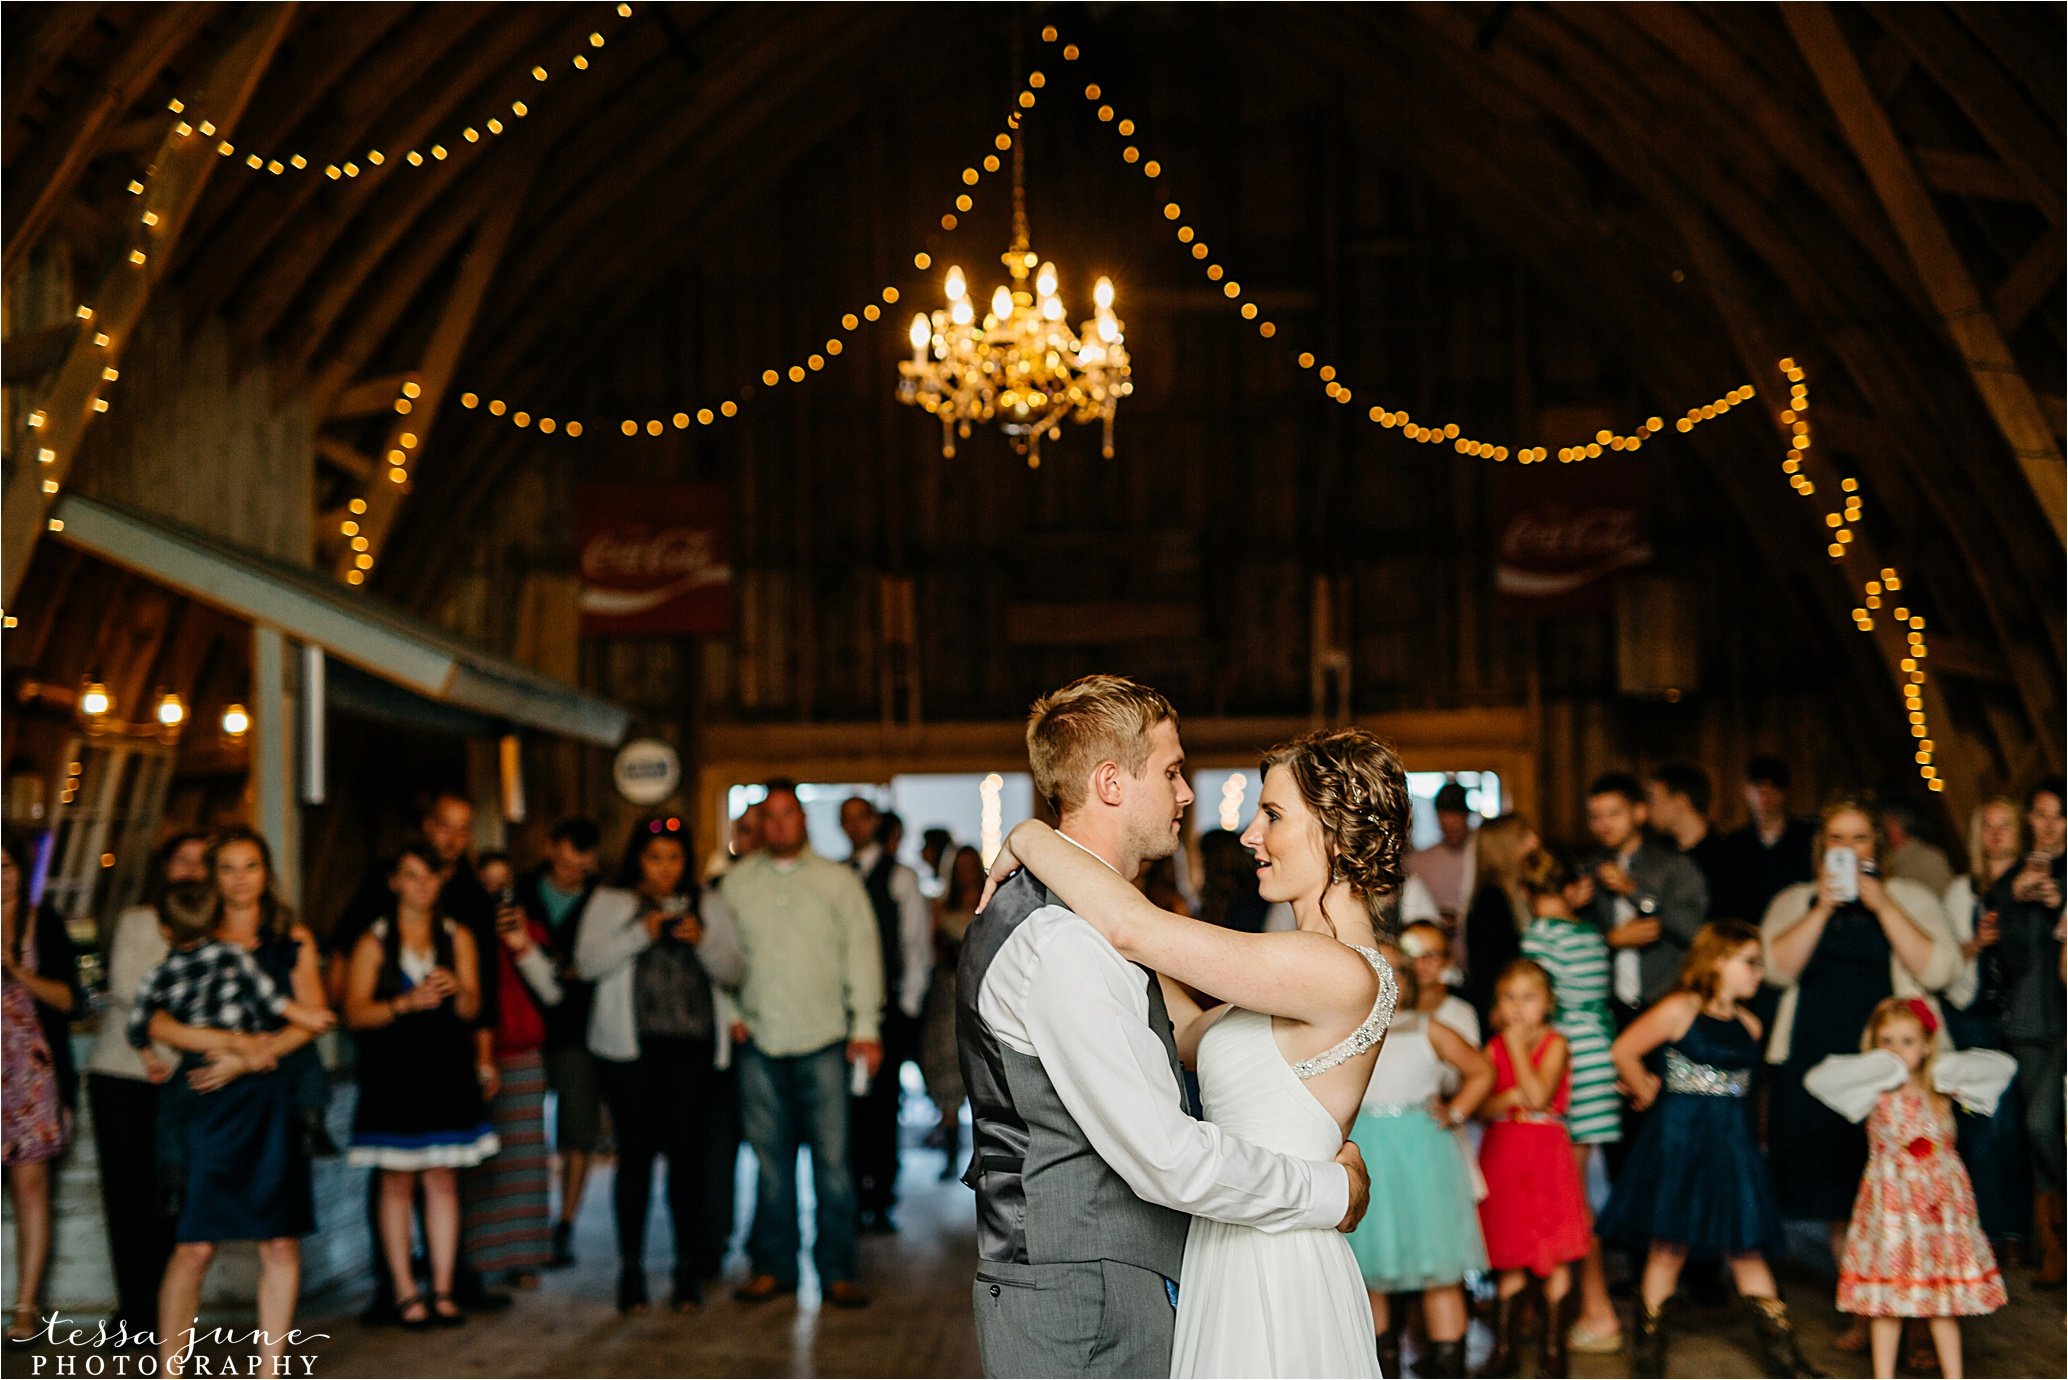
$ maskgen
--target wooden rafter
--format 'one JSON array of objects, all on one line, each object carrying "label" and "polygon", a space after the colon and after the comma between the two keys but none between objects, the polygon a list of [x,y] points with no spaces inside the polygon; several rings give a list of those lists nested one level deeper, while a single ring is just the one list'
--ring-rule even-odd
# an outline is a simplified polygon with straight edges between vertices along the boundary
[{"label": "wooden rafter", "polygon": [[1806,2],[1784,6],[1781,12],[1886,210],[1984,402],[2010,446],[2038,504],[2059,540],[2068,534],[2068,503],[2060,448],[2029,383],[2022,375],[1992,312],[1973,281],[1885,110],[1874,96],[1856,59],[1826,4]]},{"label": "wooden rafter", "polygon": [[37,138],[34,154],[9,178],[9,194],[0,216],[0,230],[4,230],[4,250],[0,250],[0,270],[11,273],[48,227],[96,151],[103,134],[121,121],[190,33],[203,6],[168,4],[144,7],[137,15],[136,27],[122,39],[115,58],[92,85],[66,104],[55,127]]},{"label": "wooden rafter", "polygon": [[[218,159],[211,141],[192,130],[183,136],[176,125],[169,129],[136,212],[156,217],[152,228],[134,223],[133,252],[118,259],[97,291],[84,303],[92,317],[80,321],[71,347],[40,405],[41,425],[28,431],[24,456],[8,483],[4,505],[3,551],[5,600],[12,603],[45,525],[51,495],[62,485],[96,411],[105,371],[114,366],[127,339],[141,319],[153,288],[172,258],[172,249]],[[213,111],[218,128],[231,131],[287,30],[296,8],[292,2],[254,5],[240,11],[210,72],[195,88],[194,107]]]},{"label": "wooden rafter", "polygon": [[[408,415],[398,418],[385,453],[402,448],[404,432],[427,438],[453,379],[454,372],[524,206],[529,177],[524,179],[480,221],[472,242],[428,342],[419,378],[421,391]],[[360,517],[360,534],[368,540],[366,553],[376,563],[406,493],[402,485],[380,479],[366,492],[367,512]],[[357,568],[356,553],[348,549],[339,556],[338,573],[341,579]]]}]

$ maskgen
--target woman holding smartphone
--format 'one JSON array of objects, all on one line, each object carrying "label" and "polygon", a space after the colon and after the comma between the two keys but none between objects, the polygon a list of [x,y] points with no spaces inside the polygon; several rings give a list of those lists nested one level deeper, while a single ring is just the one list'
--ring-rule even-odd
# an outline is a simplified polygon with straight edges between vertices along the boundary
[{"label": "woman holding smartphone", "polygon": [[636,824],[615,886],[597,888],[581,917],[574,951],[578,976],[596,984],[588,1037],[615,1132],[618,1154],[614,1191],[621,1268],[616,1300],[621,1314],[643,1313],[649,1304],[643,1261],[654,1160],[665,1155],[675,1260],[671,1305],[680,1313],[702,1308],[702,1278],[718,1272],[724,1243],[706,1239],[704,1205],[708,1158],[720,1119],[712,1114],[717,1096],[715,984],[734,985],[744,973],[743,959],[734,928],[713,893],[700,900],[686,834],[676,818],[655,818]]},{"label": "woman holding smartphone", "polygon": [[1822,811],[1815,861],[1817,880],[1788,887],[1775,896],[1762,923],[1768,981],[1784,989],[1768,1044],[1767,1063],[1778,1066],[1772,1079],[1769,1150],[1783,1218],[1826,1221],[1838,1256],[1868,1154],[1865,1131],[1832,1111],[1803,1088],[1805,1072],[1829,1055],[1857,1053],[1861,1031],[1878,1003],[1889,996],[1931,998],[1960,975],[1961,955],[1936,896],[1923,884],[1878,875],[1880,823],[1872,806],[1857,798],[1839,798]]}]

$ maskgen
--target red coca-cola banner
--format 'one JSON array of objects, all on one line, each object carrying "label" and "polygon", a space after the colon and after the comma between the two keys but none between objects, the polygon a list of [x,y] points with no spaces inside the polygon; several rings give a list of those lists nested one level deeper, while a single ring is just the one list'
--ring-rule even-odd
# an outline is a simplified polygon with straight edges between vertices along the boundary
[{"label": "red coca-cola banner", "polygon": [[732,611],[726,491],[713,485],[600,484],[581,487],[577,499],[581,626],[583,636],[720,633],[728,630]]},{"label": "red coca-cola banner", "polygon": [[1612,608],[1616,574],[1649,563],[1653,558],[1645,468],[1650,456],[1609,452],[1597,459],[1570,464],[1548,461],[1528,466],[1502,465],[1496,489],[1497,557],[1496,583],[1502,611],[1512,617],[1599,613]]}]

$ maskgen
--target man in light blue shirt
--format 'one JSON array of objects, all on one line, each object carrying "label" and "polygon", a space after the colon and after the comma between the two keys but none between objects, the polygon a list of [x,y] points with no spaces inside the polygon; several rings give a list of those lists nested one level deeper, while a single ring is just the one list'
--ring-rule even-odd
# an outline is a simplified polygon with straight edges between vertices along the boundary
[{"label": "man in light blue shirt", "polygon": [[720,902],[734,917],[746,963],[736,1000],[749,1036],[738,1057],[742,1127],[759,1163],[757,1204],[748,1246],[754,1274],[734,1297],[757,1304],[797,1289],[800,1228],[795,1187],[799,1147],[811,1147],[817,1205],[814,1259],[827,1305],[852,1309],[870,1301],[859,1281],[855,1187],[849,1153],[849,1062],[859,1063],[873,1077],[883,1058],[880,1030],[884,1001],[884,976],[874,913],[860,882],[847,867],[815,855],[808,847],[805,814],[791,782],[771,782],[762,809],[763,850],[728,872]]}]

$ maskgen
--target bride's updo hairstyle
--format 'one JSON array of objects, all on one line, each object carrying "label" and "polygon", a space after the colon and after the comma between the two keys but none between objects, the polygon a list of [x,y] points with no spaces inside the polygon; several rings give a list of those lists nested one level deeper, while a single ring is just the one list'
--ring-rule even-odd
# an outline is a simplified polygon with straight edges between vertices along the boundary
[{"label": "bride's updo hairstyle", "polygon": [[1342,881],[1368,909],[1375,931],[1382,931],[1382,905],[1404,885],[1412,806],[1405,770],[1393,746],[1363,729],[1318,730],[1270,749],[1261,761],[1261,775],[1276,767],[1285,767],[1302,799],[1319,823],[1323,848],[1329,860],[1331,882]]}]

